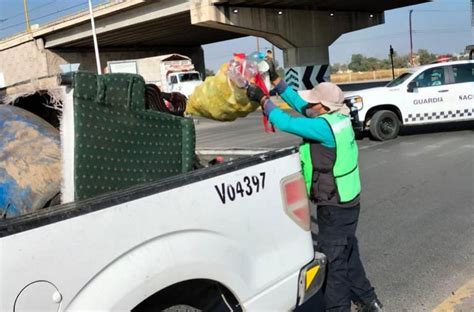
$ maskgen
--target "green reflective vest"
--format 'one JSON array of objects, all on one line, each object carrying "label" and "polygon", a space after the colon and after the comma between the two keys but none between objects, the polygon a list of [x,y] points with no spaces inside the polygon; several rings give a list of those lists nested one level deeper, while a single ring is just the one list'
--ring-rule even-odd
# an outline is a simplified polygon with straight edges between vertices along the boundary
[{"label": "green reflective vest", "polygon": [[[355,198],[361,191],[360,179],[358,165],[358,150],[354,134],[351,123],[350,118],[340,113],[333,113],[331,114],[324,114],[318,117],[327,121],[331,129],[335,139],[336,147],[336,158],[332,172],[335,182],[341,203],[349,202]],[[302,169],[308,193],[309,195],[312,187],[313,165],[310,147],[310,143],[305,143],[300,146],[299,152],[302,165]]]}]

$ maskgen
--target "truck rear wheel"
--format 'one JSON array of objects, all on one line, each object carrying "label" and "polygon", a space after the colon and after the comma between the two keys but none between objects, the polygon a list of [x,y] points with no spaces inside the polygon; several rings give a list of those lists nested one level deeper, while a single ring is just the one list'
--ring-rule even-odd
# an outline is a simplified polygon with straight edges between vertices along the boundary
[{"label": "truck rear wheel", "polygon": [[400,129],[400,122],[397,116],[394,112],[387,110],[382,110],[376,112],[372,117],[370,123],[370,127],[369,129],[372,137],[377,140],[382,141],[393,139],[397,137]]},{"label": "truck rear wheel", "polygon": [[170,286],[160,291],[149,297],[135,307],[131,312],[153,312],[157,311],[170,312],[189,312],[212,311],[242,311],[242,310],[236,298],[227,288],[215,281],[203,279],[196,279],[180,282]]},{"label": "truck rear wheel", "polygon": [[186,305],[177,305],[165,309],[163,312],[201,312],[202,310]]}]

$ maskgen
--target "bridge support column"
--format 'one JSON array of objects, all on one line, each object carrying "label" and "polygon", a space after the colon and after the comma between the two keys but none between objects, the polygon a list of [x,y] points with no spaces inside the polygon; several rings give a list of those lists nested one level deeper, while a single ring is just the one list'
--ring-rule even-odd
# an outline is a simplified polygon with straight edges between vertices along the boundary
[{"label": "bridge support column", "polygon": [[284,51],[284,64],[288,71],[292,69],[291,73],[295,79],[293,86],[299,89],[309,88],[317,83],[316,79],[322,80],[321,69],[328,69],[329,61],[328,47],[342,34],[359,29],[384,23],[384,13],[348,12],[335,12],[312,10],[299,10],[247,7],[233,7],[224,5],[225,1],[217,0],[193,0],[191,6],[191,22],[196,25],[208,27],[265,38]]},{"label": "bridge support column", "polygon": [[[200,72],[204,80],[205,76],[205,65],[204,52],[201,46],[195,46],[193,47],[187,48],[182,48],[176,49],[174,53],[179,53],[184,54],[191,58],[196,70]],[[175,52],[177,51],[182,51],[180,52]]]}]

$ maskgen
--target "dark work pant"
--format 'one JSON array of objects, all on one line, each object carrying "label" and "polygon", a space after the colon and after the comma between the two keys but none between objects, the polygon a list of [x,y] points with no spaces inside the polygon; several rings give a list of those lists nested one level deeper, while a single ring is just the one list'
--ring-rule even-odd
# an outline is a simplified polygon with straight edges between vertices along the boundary
[{"label": "dark work pant", "polygon": [[376,298],[374,290],[366,276],[364,268],[360,259],[357,239],[355,234],[357,226],[360,209],[360,205],[358,203],[356,206],[343,208],[335,206],[319,206],[317,209],[317,220],[319,229],[318,238],[318,250],[326,255],[328,260],[327,265],[327,274],[325,282],[322,289],[324,298],[326,311],[350,311],[351,305],[351,301],[368,302]]}]

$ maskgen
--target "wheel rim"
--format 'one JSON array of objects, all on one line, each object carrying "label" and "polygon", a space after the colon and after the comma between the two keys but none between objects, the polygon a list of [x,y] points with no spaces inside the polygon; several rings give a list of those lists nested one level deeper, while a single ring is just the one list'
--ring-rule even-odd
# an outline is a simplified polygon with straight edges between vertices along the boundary
[{"label": "wheel rim", "polygon": [[387,135],[391,135],[395,132],[396,126],[395,122],[392,118],[386,117],[381,120],[379,129],[381,130],[382,134]]}]

